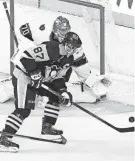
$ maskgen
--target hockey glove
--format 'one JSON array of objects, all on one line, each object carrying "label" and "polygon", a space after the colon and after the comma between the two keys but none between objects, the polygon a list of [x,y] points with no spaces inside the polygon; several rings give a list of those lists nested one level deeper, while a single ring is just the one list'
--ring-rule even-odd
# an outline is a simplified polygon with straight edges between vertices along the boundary
[{"label": "hockey glove", "polygon": [[107,87],[109,87],[111,85],[111,81],[107,78],[106,77],[102,79],[101,82],[102,83]]},{"label": "hockey glove", "polygon": [[69,107],[70,106],[72,105],[72,100],[73,102],[72,95],[70,92],[64,92],[60,95],[62,96],[61,100],[61,104],[62,104]]},{"label": "hockey glove", "polygon": [[42,79],[41,71],[40,70],[36,70],[32,72],[31,71],[30,76],[31,80],[30,85],[35,88],[40,88],[42,83],[43,77]]}]

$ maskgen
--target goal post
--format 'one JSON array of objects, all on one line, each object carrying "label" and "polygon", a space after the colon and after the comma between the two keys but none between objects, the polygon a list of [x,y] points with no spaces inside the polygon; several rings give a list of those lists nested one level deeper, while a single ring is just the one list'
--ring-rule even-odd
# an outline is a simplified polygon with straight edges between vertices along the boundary
[{"label": "goal post", "polygon": [[105,74],[105,24],[104,26],[105,22],[105,18],[104,20],[105,16],[104,14],[105,10],[104,7],[98,4],[96,4],[89,2],[74,0],[60,0],[58,1],[67,2],[73,4],[81,5],[83,6],[90,7],[94,8],[99,9],[100,13],[100,20],[99,18],[100,22],[100,73],[101,75]]},{"label": "goal post", "polygon": [[[59,1],[66,4],[67,3],[72,5],[72,4],[88,7],[98,9],[99,11],[100,28],[100,63],[99,61],[100,65],[99,64],[100,68],[100,75],[105,74],[105,27],[104,22],[105,24],[104,19],[104,7],[98,4],[96,4],[89,2],[74,0],[55,0],[53,1],[54,5],[58,5],[57,4],[57,1]],[[14,25],[14,13],[15,11],[14,4],[16,0],[10,0],[10,13],[13,25]],[[12,30],[11,32],[10,47],[11,57],[14,53],[14,37],[12,33]],[[43,8],[45,7],[41,5],[45,3],[42,2],[42,0],[38,0],[37,3],[37,8]],[[26,5],[30,5],[33,3],[29,3],[29,0],[26,3]],[[23,4],[24,3],[25,5],[25,2],[24,2],[20,0],[21,1],[17,1],[19,4],[19,2]],[[12,63],[11,66],[11,73],[13,69]],[[47,4],[47,1],[46,2]],[[55,3],[56,1],[56,4]]]}]

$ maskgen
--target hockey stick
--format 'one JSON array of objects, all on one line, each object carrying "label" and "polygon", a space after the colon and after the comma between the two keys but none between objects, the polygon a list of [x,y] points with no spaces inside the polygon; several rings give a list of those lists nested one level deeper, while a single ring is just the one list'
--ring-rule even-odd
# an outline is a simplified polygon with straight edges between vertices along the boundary
[{"label": "hockey stick", "polygon": [[[121,133],[128,132],[134,132],[134,127],[120,128],[116,127],[108,122],[104,120],[98,116],[87,110],[81,106],[76,103],[73,102],[72,104],[76,107],[88,114],[100,121],[113,129]],[[53,90],[47,86],[43,84],[42,83],[42,87],[52,93],[60,98],[62,98],[62,96],[57,92]]]},{"label": "hockey stick", "polygon": [[15,42],[17,48],[19,44],[18,42],[17,37],[18,36],[16,36],[14,28],[12,24],[10,15],[7,7],[7,3],[5,2],[3,2],[3,5],[8,19],[10,26],[11,30],[12,30]]},{"label": "hockey stick", "polygon": [[134,127],[120,128],[116,127],[108,122],[104,120],[98,116],[89,111],[85,109],[79,105],[73,102],[73,105],[85,112],[90,115],[101,121],[103,123],[107,125],[112,128],[121,133],[128,132],[134,132]]},{"label": "hockey stick", "polygon": [[67,141],[61,134],[61,139],[63,140],[59,142],[54,139],[53,141],[53,139],[51,140],[41,138],[29,136],[25,135],[13,134],[0,131],[0,134],[4,134],[3,133],[7,135],[14,136],[12,137],[17,137],[27,139],[38,141],[46,142],[60,144],[64,144],[62,145],[66,144],[66,140]]}]

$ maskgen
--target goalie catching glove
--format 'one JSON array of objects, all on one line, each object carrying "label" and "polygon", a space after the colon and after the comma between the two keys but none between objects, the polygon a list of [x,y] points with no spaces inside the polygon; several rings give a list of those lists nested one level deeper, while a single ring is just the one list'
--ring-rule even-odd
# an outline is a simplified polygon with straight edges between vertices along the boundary
[{"label": "goalie catching glove", "polygon": [[64,92],[60,95],[62,96],[60,101],[61,103],[62,104],[69,107],[70,106],[72,105],[72,100],[73,102],[72,95],[70,92]]},{"label": "goalie catching glove", "polygon": [[41,74],[41,71],[40,70],[36,70],[32,72],[31,71],[30,76],[31,80],[30,85],[35,88],[40,88],[42,83],[43,78]]}]

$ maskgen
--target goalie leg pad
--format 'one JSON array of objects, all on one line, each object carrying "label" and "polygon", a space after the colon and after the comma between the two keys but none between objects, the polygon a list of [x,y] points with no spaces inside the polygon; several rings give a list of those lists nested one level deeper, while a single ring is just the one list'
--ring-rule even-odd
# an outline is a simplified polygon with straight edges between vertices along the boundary
[{"label": "goalie leg pad", "polygon": [[108,88],[111,84],[110,80],[106,77],[104,76],[106,75],[102,75],[90,74],[90,75],[85,82],[86,85],[90,88],[91,88],[91,89],[93,93],[97,98],[101,96],[106,95],[108,91]]},{"label": "goalie leg pad", "polygon": [[13,90],[12,80],[10,79],[5,79],[7,80],[0,81],[0,103],[4,103],[5,102],[11,98],[13,98],[14,97]]},{"label": "goalie leg pad", "polygon": [[86,78],[85,84],[89,86],[91,88],[98,82],[102,80],[104,77],[103,75],[98,75],[91,73],[87,79]]},{"label": "goalie leg pad", "polygon": [[74,103],[75,102],[88,102],[92,103],[96,102],[96,98],[95,95],[93,95],[92,91],[89,87],[84,84],[84,92],[82,92],[81,88],[81,84],[76,83],[78,84],[68,83],[67,84],[68,90],[71,94],[72,93]]},{"label": "goalie leg pad", "polygon": [[105,85],[100,82],[97,82],[92,88],[92,90],[95,96],[96,95],[98,97],[102,96],[107,94],[108,90],[108,88],[104,86]]}]

